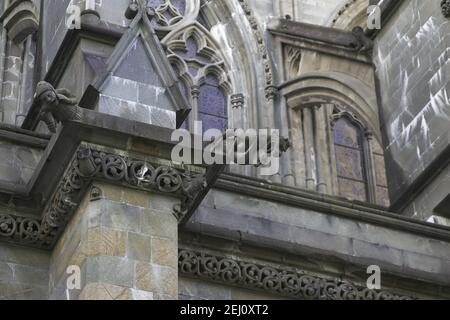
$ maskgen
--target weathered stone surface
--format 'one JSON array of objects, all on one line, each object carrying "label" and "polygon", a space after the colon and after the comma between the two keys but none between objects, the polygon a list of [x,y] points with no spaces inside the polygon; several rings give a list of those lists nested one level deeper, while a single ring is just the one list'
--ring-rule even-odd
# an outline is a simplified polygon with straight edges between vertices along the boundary
[{"label": "weathered stone surface", "polygon": [[88,240],[84,240],[81,249],[82,253],[88,256],[94,256],[104,254],[104,255],[121,257],[125,256],[126,251],[127,237],[127,233],[121,231],[104,228],[96,228],[88,230],[85,236]]},{"label": "weathered stone surface", "polygon": [[134,270],[134,262],[124,258],[114,257],[102,255],[103,256],[88,257],[85,262],[86,266],[85,268],[86,272],[86,283],[101,282],[115,285],[129,288],[133,288]]},{"label": "weathered stone surface", "polygon": [[139,223],[140,221],[141,211],[139,208],[125,204],[110,202],[104,204],[102,218],[102,225],[115,229],[120,230],[127,231],[138,232],[140,228]]},{"label": "weathered stone surface", "polygon": [[141,232],[144,234],[153,236],[158,237],[169,238],[173,238],[173,235],[177,233],[177,223],[175,217],[170,213],[151,210],[144,210],[142,214],[140,223],[141,227]]},{"label": "weathered stone surface", "polygon": [[79,300],[153,300],[153,294],[150,292],[146,292],[138,290],[116,286],[105,283],[89,283],[83,290],[79,297]]},{"label": "weathered stone surface", "polygon": [[127,258],[134,260],[150,263],[152,259],[152,241],[153,241],[151,237],[135,233],[128,233],[127,252]]},{"label": "weathered stone surface", "polygon": [[136,272],[135,285],[138,289],[155,293],[165,294],[172,297],[176,297],[178,293],[178,283],[177,279],[178,277],[176,269],[150,264],[142,263],[138,262],[136,265]]},{"label": "weathered stone surface", "polygon": [[177,268],[178,261],[177,256],[177,251],[178,245],[175,239],[170,239],[158,238],[154,237],[151,242],[152,252],[152,263],[157,265],[166,266],[175,269]]}]

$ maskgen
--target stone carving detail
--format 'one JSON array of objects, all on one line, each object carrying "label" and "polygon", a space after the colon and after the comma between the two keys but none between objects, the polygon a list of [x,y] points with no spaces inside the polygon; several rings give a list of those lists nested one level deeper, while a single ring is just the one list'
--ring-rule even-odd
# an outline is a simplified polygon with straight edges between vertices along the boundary
[{"label": "stone carving detail", "polygon": [[[4,214],[0,214],[0,239],[47,248],[51,247],[60,233],[66,225],[94,180],[104,180],[119,183],[126,187],[131,187],[146,191],[154,191],[162,193],[178,195],[183,201],[180,209],[184,210],[194,200],[197,193],[205,187],[205,174],[194,174],[165,166],[156,166],[144,161],[132,159],[118,154],[111,154],[101,151],[94,150],[81,146],[75,157],[59,185],[56,192],[45,209],[42,220],[18,217]],[[93,186],[90,196],[101,197],[101,192]]]},{"label": "stone carving detail", "polygon": [[34,4],[31,0],[18,0],[12,2],[12,4],[8,7],[4,13],[0,18],[0,23],[3,23],[5,28],[8,32],[8,36],[14,43],[18,44],[22,42],[29,36],[38,30],[39,24],[37,10]]},{"label": "stone carving detail", "polygon": [[103,179],[136,187],[142,190],[156,191],[163,193],[179,194],[187,202],[194,198],[200,187],[198,185],[202,183],[205,178],[203,174],[194,175],[189,173],[184,173],[174,168],[163,166],[154,166],[144,161],[130,159],[116,154],[108,154],[104,152],[92,150],[88,148],[83,148],[78,151],[78,155],[62,184],[54,199],[53,203],[44,219],[52,227],[63,227],[67,221],[70,214],[70,209],[77,205],[72,202],[74,199],[81,198],[76,194],[87,184],[94,179]]},{"label": "stone carving detail", "polygon": [[184,83],[188,84],[192,89],[199,89],[201,85],[205,83],[207,77],[211,74],[218,79],[219,85],[223,91],[227,93],[231,91],[231,82],[226,71],[225,62],[220,53],[220,49],[212,38],[207,29],[197,22],[168,36],[163,42],[167,49],[168,59],[177,70]]},{"label": "stone carving detail", "polygon": [[92,202],[103,199],[103,192],[101,188],[97,186],[92,186],[90,193],[90,201]]},{"label": "stone carving detail", "polygon": [[298,48],[291,46],[286,46],[285,50],[286,68],[288,79],[293,78],[299,75],[301,59],[302,57],[302,53],[300,48]]},{"label": "stone carving detail", "polygon": [[340,118],[345,117],[362,129],[366,131],[366,127],[355,114],[346,110],[340,110],[339,108],[335,108],[334,112],[333,113],[330,117],[330,123],[332,128]]},{"label": "stone carving detail", "polygon": [[[258,25],[256,18],[253,13],[249,5],[246,0],[238,0],[252,28],[254,36],[255,36],[260,54],[264,64],[265,80],[266,87],[270,87],[273,86],[273,76],[271,63],[268,51],[265,45],[263,33]],[[269,89],[266,92],[266,98],[269,100],[273,100],[275,96],[273,93],[275,93],[273,90]]]},{"label": "stone carving detail", "polygon": [[185,249],[179,249],[178,261],[179,274],[201,278],[208,280],[251,289],[263,290],[269,293],[298,299],[317,300],[411,300],[414,298],[399,295],[385,291],[370,290],[365,287],[355,285],[349,282],[338,279],[326,279],[311,275],[299,270],[293,270],[290,268],[276,268],[269,266],[260,265],[252,262],[217,256]]},{"label": "stone carving detail", "polygon": [[442,0],[441,2],[441,6],[442,12],[445,18],[450,18],[450,0]]},{"label": "stone carving detail", "polygon": [[42,225],[42,223],[36,219],[30,218],[21,217],[5,214],[0,214],[0,238],[5,238],[15,242],[23,243],[28,244],[45,243],[46,239],[46,235],[51,235],[50,229],[46,226]]},{"label": "stone carving detail", "polygon": [[44,121],[50,132],[55,133],[57,128],[57,123],[68,121],[80,121],[82,116],[81,109],[77,105],[77,99],[66,89],[56,89],[50,84],[44,81],[38,83],[35,95],[35,100],[39,106],[40,116],[39,114],[40,120]]},{"label": "stone carving detail", "polygon": [[231,103],[233,108],[239,109],[244,107],[245,99],[245,98],[243,94],[236,94],[231,96]]},{"label": "stone carving detail", "polygon": [[352,33],[355,37],[357,41],[355,49],[356,51],[365,52],[369,51],[373,49],[373,42],[370,38],[365,35],[363,28],[359,27],[355,27],[352,31]]}]

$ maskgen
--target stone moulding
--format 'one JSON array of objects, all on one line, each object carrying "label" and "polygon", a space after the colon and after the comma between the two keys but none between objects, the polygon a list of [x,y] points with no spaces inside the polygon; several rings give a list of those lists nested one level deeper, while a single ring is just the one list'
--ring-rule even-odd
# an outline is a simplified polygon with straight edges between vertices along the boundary
[{"label": "stone moulding", "polygon": [[265,80],[266,90],[265,88],[266,100],[273,100],[277,94],[277,90],[274,90],[273,79],[272,67],[271,62],[267,48],[266,49],[263,33],[258,25],[258,23],[249,5],[246,0],[238,0],[238,1],[246,16],[250,24],[253,31],[254,36],[256,40],[260,55],[263,61],[264,66]]},{"label": "stone moulding", "polygon": [[[151,164],[145,161],[133,159],[125,156],[92,149],[86,146],[82,145],[78,150],[65,174],[59,184],[55,193],[45,208],[42,219],[20,217],[7,214],[0,214],[0,239],[15,243],[51,249],[75,212],[84,196],[88,192],[93,181],[105,181],[140,190],[169,194],[179,197],[182,201],[181,208],[188,207],[198,193],[202,191],[205,186],[205,175],[201,173],[195,173],[185,172],[168,166]],[[180,209],[180,205],[173,209],[175,215]]]},{"label": "stone moulding", "polygon": [[341,279],[327,279],[312,275],[302,270],[290,268],[268,266],[234,258],[229,258],[187,249],[180,249],[178,256],[179,275],[198,278],[253,290],[259,290],[271,294],[303,300],[414,300],[415,298],[396,294],[388,291],[372,290]]},{"label": "stone moulding", "polygon": [[4,23],[4,26],[8,32],[8,36],[14,43],[18,44],[22,42],[30,35],[37,31],[39,27],[39,24],[37,10],[35,6],[31,0],[16,0],[7,8],[5,12],[0,18],[0,23]]}]

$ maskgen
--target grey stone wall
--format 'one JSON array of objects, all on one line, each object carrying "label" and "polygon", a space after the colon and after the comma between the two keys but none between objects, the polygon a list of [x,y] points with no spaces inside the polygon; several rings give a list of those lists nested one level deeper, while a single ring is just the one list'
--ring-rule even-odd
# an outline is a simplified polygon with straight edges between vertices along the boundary
[{"label": "grey stone wall", "polygon": [[[50,299],[115,300],[153,300],[176,299],[178,293],[177,270],[177,222],[170,210],[177,200],[165,197],[106,184],[97,184],[103,192],[103,198],[92,203],[89,196],[86,197],[53,251],[50,264]],[[81,271],[81,290],[66,290],[68,276],[66,272],[68,266],[78,266]]]},{"label": "grey stone wall", "polygon": [[230,239],[239,239],[262,246],[295,254],[307,254],[313,252],[315,256],[323,256],[328,260],[337,259],[367,267],[373,264],[379,265],[384,272],[407,275],[413,278],[426,279],[433,282],[450,284],[450,263],[449,242],[433,239],[429,237],[376,224],[343,217],[329,213],[323,213],[270,201],[219,190],[212,190],[189,224],[188,230]]},{"label": "grey stone wall", "polygon": [[46,300],[48,297],[48,271],[50,256],[49,252],[28,248],[17,247],[7,244],[0,243],[0,300]]},{"label": "grey stone wall", "polygon": [[[450,138],[449,78],[449,34],[450,22],[443,17],[440,6],[440,1],[409,0],[404,2],[377,37],[374,53],[374,57],[378,75],[382,100],[382,127],[385,141],[390,191],[394,203],[405,191],[442,151],[449,146]],[[433,212],[420,212],[421,216],[431,215]]]},{"label": "grey stone wall", "polygon": [[0,182],[16,185],[25,186],[30,181],[41,158],[44,150],[16,144],[11,142],[0,140]]},{"label": "grey stone wall", "polygon": [[179,299],[182,300],[275,300],[284,299],[279,296],[276,296],[255,291],[248,290],[240,288],[227,286],[210,282],[194,279],[179,277]]}]

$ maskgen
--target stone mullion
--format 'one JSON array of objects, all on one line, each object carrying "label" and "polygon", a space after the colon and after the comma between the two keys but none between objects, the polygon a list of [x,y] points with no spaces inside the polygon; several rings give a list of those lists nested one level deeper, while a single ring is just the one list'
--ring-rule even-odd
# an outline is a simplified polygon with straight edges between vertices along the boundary
[{"label": "stone mullion", "polygon": [[310,107],[304,107],[302,111],[303,111],[303,129],[305,148],[305,156],[306,178],[306,188],[309,190],[316,190],[316,159],[314,139],[314,128],[313,113]]},{"label": "stone mullion", "polygon": [[303,127],[302,114],[301,110],[297,110],[290,108],[288,110],[289,114],[290,122],[292,145],[292,150],[294,166],[295,169],[294,172],[296,182],[296,186],[302,188],[306,188],[305,171],[306,173],[305,166],[304,156],[305,152],[303,133]]},{"label": "stone mullion", "polygon": [[372,145],[373,135],[372,131],[365,131],[364,150],[364,162],[366,171],[367,179],[368,201],[375,204],[377,203],[376,194],[376,176],[375,163]]},{"label": "stone mullion", "polygon": [[194,122],[200,120],[199,116],[198,101],[199,96],[200,92],[200,87],[197,85],[195,85],[191,87],[191,93],[192,109],[189,116],[189,129],[192,133],[193,132],[194,126]]},{"label": "stone mullion", "polygon": [[[4,76],[5,62],[6,52],[7,32],[5,28],[4,29],[3,25],[4,24],[0,25],[1,30],[0,33],[0,101],[2,100],[3,92],[3,82]],[[3,11],[6,10],[8,1],[5,1]],[[2,115],[1,119],[3,119],[3,114]],[[1,113],[4,113],[2,109]]]},{"label": "stone mullion", "polygon": [[[328,141],[330,160],[330,178],[332,182],[330,189],[333,195],[339,195],[339,186],[337,170],[336,155],[335,150],[334,139],[333,128],[330,122],[327,120],[327,129]],[[331,119],[334,109],[334,105],[326,105],[326,119]]]},{"label": "stone mullion", "polygon": [[20,80],[20,84],[18,102],[17,112],[16,119],[16,125],[22,125],[17,120],[18,116],[25,118],[26,98],[26,83],[28,75],[29,68],[28,67],[29,60],[29,56],[31,49],[32,38],[28,37],[24,44],[22,60],[23,61],[21,71]]},{"label": "stone mullion", "polygon": [[314,108],[315,130],[315,137],[317,169],[317,191],[321,193],[328,193],[330,183],[329,178],[330,175],[329,170],[329,163],[327,163],[328,155],[326,145],[327,142],[326,135],[324,111],[325,107],[324,105],[316,105]]},{"label": "stone mullion", "polygon": [[7,41],[3,77],[4,75],[2,86],[3,84],[2,100],[3,122],[10,124],[15,124],[15,120],[19,105],[18,100],[19,96],[21,72],[23,64],[23,59],[22,61],[24,44],[17,45],[11,41]]},{"label": "stone mullion", "polygon": [[[292,161],[292,153],[291,148],[288,149],[283,157],[280,153],[281,167],[280,166],[282,182],[289,186],[295,186],[294,171]],[[290,117],[287,104],[285,99],[281,97],[280,106],[281,119],[280,137],[286,137],[290,140],[292,138],[289,131],[290,126],[289,124],[290,122],[289,117]]]}]

